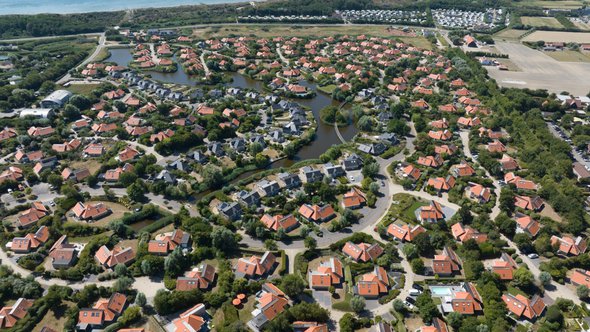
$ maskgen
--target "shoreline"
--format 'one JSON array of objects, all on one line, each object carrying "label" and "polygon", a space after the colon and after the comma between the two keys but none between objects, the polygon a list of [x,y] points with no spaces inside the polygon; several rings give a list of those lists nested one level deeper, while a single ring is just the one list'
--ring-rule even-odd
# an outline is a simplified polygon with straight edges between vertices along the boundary
[{"label": "shoreline", "polygon": [[[161,1],[160,4],[155,4],[151,1],[144,3],[139,3],[135,6],[128,3],[118,6],[119,2],[112,1],[112,8],[106,9],[101,8],[97,10],[90,8],[88,10],[80,9],[63,10],[65,5],[67,9],[68,3],[59,4],[49,3],[39,6],[35,1],[25,0],[31,3],[23,5],[32,10],[29,12],[18,11],[0,14],[0,18],[12,16],[19,16],[54,15],[70,15],[100,13],[108,13],[125,12],[131,10],[137,10],[160,9],[184,7],[191,7],[229,5],[250,5],[251,2],[264,2],[267,0],[184,0],[177,4],[170,5],[170,1]],[[83,3],[79,5],[72,1],[72,7],[84,7]],[[22,7],[22,2],[17,6],[13,6],[16,8]],[[10,11],[10,7],[6,7],[5,10]],[[205,3],[202,1],[208,1],[211,3]],[[4,4],[0,1],[0,6]],[[141,0],[139,1],[146,2]]]}]

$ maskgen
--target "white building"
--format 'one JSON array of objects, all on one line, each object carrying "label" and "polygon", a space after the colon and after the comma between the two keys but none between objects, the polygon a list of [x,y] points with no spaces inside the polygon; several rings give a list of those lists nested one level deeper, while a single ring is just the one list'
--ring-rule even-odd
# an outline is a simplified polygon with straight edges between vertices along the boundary
[{"label": "white building", "polygon": [[63,106],[70,98],[72,95],[72,93],[66,90],[56,90],[40,102],[41,106],[41,107],[48,108],[59,108]]}]

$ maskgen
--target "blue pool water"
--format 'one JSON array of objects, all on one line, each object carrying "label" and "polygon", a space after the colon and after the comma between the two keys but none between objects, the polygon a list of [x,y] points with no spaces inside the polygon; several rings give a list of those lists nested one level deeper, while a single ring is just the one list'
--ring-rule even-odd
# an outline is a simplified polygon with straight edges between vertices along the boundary
[{"label": "blue pool water", "polygon": [[443,297],[452,295],[452,287],[448,286],[430,286],[430,290],[433,296]]}]

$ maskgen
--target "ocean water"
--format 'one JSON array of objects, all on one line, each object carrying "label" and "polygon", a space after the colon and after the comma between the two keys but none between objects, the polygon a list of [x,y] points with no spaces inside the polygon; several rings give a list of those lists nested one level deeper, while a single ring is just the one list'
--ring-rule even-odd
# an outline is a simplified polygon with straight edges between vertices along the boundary
[{"label": "ocean water", "polygon": [[170,7],[186,5],[213,4],[247,2],[251,0],[0,0],[0,15],[21,14],[58,13],[58,14],[77,13],[104,11],[115,11],[129,9],[157,7]]}]

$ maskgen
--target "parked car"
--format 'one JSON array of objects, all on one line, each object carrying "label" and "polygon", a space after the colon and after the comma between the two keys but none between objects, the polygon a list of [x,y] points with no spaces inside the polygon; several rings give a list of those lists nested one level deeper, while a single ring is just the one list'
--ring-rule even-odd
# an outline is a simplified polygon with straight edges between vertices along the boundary
[{"label": "parked car", "polygon": [[414,283],[412,286],[412,288],[422,291],[424,290],[422,286],[418,284]]},{"label": "parked car", "polygon": [[535,259],[539,258],[538,254],[534,253],[529,254],[527,256],[531,259]]},{"label": "parked car", "polygon": [[413,310],[415,309],[414,305],[408,302],[409,301],[404,301],[404,305],[407,307],[408,307],[409,310]]},{"label": "parked car", "polygon": [[411,304],[415,304],[415,300],[416,301],[414,298],[410,297],[406,297],[405,301]]},{"label": "parked car", "polygon": [[412,296],[417,296],[421,294],[421,291],[417,289],[412,289],[409,291],[409,295]]}]

